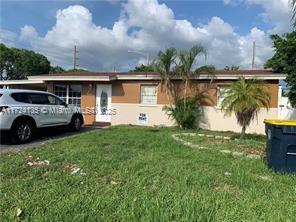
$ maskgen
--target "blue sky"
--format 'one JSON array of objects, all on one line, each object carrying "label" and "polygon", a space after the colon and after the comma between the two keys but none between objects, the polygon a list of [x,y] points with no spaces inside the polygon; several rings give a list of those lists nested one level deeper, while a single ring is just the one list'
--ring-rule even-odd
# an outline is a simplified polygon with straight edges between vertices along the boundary
[{"label": "blue sky", "polygon": [[[66,47],[71,48],[71,43],[79,37],[79,43],[86,54],[95,55],[91,45],[87,45],[87,41],[92,41],[98,48],[107,46],[103,42],[118,34],[113,28],[114,24],[119,21],[124,21],[123,27],[127,28],[124,41],[131,41],[129,45],[132,49],[138,49],[154,56],[161,48],[161,44],[165,43],[165,35],[169,34],[171,43],[181,48],[185,48],[196,41],[209,45],[209,50],[221,50],[225,47],[225,53],[231,53],[236,56],[228,47],[226,43],[237,44],[237,48],[241,49],[246,42],[258,39],[258,46],[264,48],[264,53],[258,56],[258,60],[261,64],[271,50],[264,47],[270,47],[268,40],[268,35],[274,32],[281,33],[289,30],[288,25],[284,23],[288,15],[286,9],[288,0],[242,0],[176,1],[137,0],[125,1],[57,1],[53,1],[1,0],[1,18],[2,42],[9,43],[13,46],[29,48],[44,53],[55,64],[67,67],[69,63],[61,61],[55,54]],[[91,15],[93,19],[87,23],[90,33],[94,32],[94,37],[89,39],[83,35],[80,27],[74,27],[73,31],[78,33],[72,40],[68,35],[62,36],[64,26],[55,27],[58,21],[64,21],[62,16],[57,19],[57,10],[64,10],[62,14],[70,17],[78,13],[80,17]],[[116,69],[128,69],[129,65],[120,64],[115,60],[106,66],[103,58],[98,63],[83,61],[82,57],[82,64],[90,69],[109,69],[117,65]],[[123,51],[129,48],[123,44],[123,39],[114,38],[118,44],[118,48],[110,49],[114,54],[108,52],[105,56],[111,58],[120,54],[116,59],[121,59],[125,57]],[[45,35],[56,27],[56,38],[60,41],[69,40],[67,44],[60,45],[54,41]],[[133,55],[126,54],[126,62],[136,64],[143,62],[143,58]],[[99,28],[110,30],[110,38],[100,40],[94,40],[96,35],[104,31]],[[158,24],[160,29],[176,29],[176,33],[172,34],[168,31],[162,34],[163,39],[156,34]],[[220,63],[218,58],[213,57],[212,62],[219,66],[230,65],[231,58]],[[148,20],[155,22],[155,30],[151,31],[149,26],[145,24]],[[187,24],[180,22],[174,26],[167,23],[168,19],[175,22],[185,20]],[[145,43],[148,34],[154,40],[150,45]],[[14,38],[10,37],[5,38],[4,32],[13,33]],[[186,32],[195,33],[191,38],[186,38]],[[205,40],[203,35],[211,36],[211,40]],[[136,36],[130,36],[133,31],[139,31]],[[49,52],[48,48],[56,48],[56,52]],[[242,61],[234,60],[238,63],[246,63],[242,57]],[[68,8],[72,6],[79,6],[72,10]],[[158,19],[163,19],[164,23],[158,23]],[[80,24],[80,20],[73,20],[76,24]],[[140,13],[136,10],[143,11],[143,19]],[[147,17],[152,11],[153,17]],[[123,20],[121,14],[127,14]],[[243,58],[246,53],[242,51],[241,54]],[[100,52],[100,56],[104,57],[104,53]],[[172,39],[170,35],[177,35]],[[184,42],[180,37],[184,35]],[[158,18],[157,9],[160,13]],[[92,26],[97,27],[95,31]]]},{"label": "blue sky", "polygon": [[2,28],[16,32],[20,32],[20,30],[23,26],[28,24],[33,25],[40,34],[41,35],[45,35],[48,29],[49,29],[55,24],[56,20],[56,12],[60,9],[66,8],[71,5],[77,4],[82,5],[86,7],[92,12],[94,21],[98,25],[111,27],[113,23],[118,17],[120,13],[120,4],[116,4],[114,5],[106,1],[35,1],[37,0],[31,1],[23,0],[25,1],[2,1],[2,11],[1,15],[2,23]]},{"label": "blue sky", "polygon": [[[2,10],[1,12],[2,28],[8,30],[18,33],[23,26],[29,24],[35,27],[38,32],[43,36],[54,25],[56,20],[55,18],[57,10],[62,9],[74,4],[82,5],[89,9],[93,16],[93,20],[95,24],[111,28],[120,15],[121,4],[117,2],[113,4],[107,1],[39,1],[15,0],[9,1],[5,0],[1,2]],[[211,17],[216,16],[223,18],[224,21],[231,23],[239,34],[247,34],[252,27],[256,26],[261,29],[266,30],[272,27],[269,23],[263,22],[259,14],[264,11],[261,5],[248,5],[244,4],[230,5],[225,5],[222,0],[212,1],[198,1],[186,1],[179,0],[181,1],[161,1],[159,2],[164,3],[170,7],[174,11],[176,19],[187,19],[193,24],[207,23]]]}]

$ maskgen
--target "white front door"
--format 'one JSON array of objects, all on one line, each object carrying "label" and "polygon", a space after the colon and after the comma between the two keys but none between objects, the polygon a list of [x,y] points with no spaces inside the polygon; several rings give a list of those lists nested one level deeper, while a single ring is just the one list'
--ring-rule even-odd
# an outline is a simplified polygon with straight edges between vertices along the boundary
[{"label": "white front door", "polygon": [[97,110],[96,117],[96,122],[111,122],[111,107],[112,89],[112,85],[98,84],[96,87],[96,112]]}]

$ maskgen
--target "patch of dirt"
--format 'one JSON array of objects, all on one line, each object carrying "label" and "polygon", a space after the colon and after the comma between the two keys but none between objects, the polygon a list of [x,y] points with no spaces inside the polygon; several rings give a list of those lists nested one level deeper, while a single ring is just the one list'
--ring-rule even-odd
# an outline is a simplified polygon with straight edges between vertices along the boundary
[{"label": "patch of dirt", "polygon": [[38,156],[36,159],[31,155],[30,155],[26,157],[25,156],[25,160],[26,160],[28,165],[32,167],[46,167],[50,165],[50,162],[47,160],[40,160]]},{"label": "patch of dirt", "polygon": [[72,172],[74,168],[75,170],[76,166],[77,165],[72,164],[67,164],[69,165],[65,166],[65,169],[70,172]]},{"label": "patch of dirt", "polygon": [[[213,137],[195,137],[189,136],[191,137],[181,137],[183,141],[189,142],[195,144],[200,144],[202,143],[208,145],[217,145],[226,144],[230,142],[229,140],[217,139]],[[192,139],[193,138],[195,139]]]},{"label": "patch of dirt", "polygon": [[70,172],[72,174],[76,174],[85,175],[85,173],[81,172],[81,168],[79,168],[74,164],[69,164],[65,166],[66,171]]},{"label": "patch of dirt", "polygon": [[265,151],[263,150],[251,149],[247,149],[243,151],[247,154],[253,154],[261,156],[265,155]]},{"label": "patch of dirt", "polygon": [[254,145],[246,144],[237,144],[238,147],[242,149],[248,149],[248,150],[252,149],[259,150],[257,149],[262,149],[266,146],[259,144]]}]

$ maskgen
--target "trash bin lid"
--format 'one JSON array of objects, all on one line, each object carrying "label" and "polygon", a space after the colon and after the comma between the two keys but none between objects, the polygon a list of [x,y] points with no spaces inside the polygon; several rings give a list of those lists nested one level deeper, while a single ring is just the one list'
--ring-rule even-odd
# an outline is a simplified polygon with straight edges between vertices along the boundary
[{"label": "trash bin lid", "polygon": [[286,126],[296,126],[296,120],[286,120],[270,119],[266,119],[265,118],[264,123],[273,124],[271,125]]}]

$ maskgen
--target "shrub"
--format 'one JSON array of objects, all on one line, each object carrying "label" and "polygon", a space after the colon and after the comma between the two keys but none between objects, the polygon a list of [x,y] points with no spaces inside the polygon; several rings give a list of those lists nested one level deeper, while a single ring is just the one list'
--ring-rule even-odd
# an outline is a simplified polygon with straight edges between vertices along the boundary
[{"label": "shrub", "polygon": [[[198,125],[199,119],[202,113],[201,105],[200,102],[201,98],[197,96],[189,98],[188,98],[184,101],[184,98],[181,99],[177,99],[175,105],[172,105],[166,106],[162,109],[166,112],[169,117],[174,119],[179,127],[183,129],[193,129],[198,127]],[[186,103],[186,108],[184,111],[184,102]]]}]

